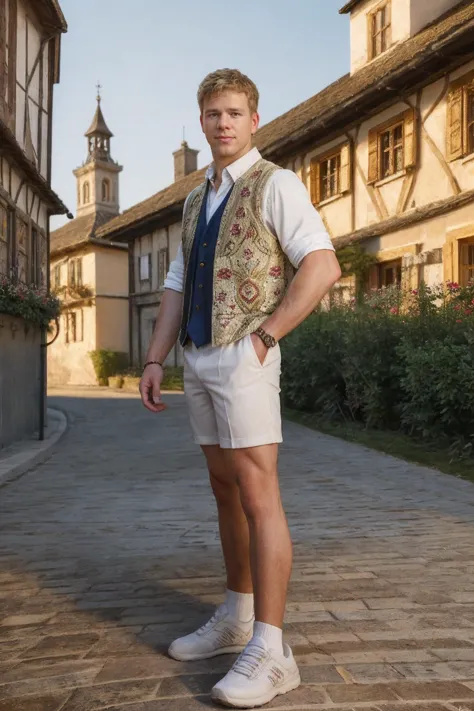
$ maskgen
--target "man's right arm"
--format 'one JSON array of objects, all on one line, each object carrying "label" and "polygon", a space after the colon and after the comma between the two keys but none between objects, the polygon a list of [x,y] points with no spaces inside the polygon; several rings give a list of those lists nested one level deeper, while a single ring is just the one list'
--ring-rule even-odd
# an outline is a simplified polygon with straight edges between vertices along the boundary
[{"label": "man's right arm", "polygon": [[[164,283],[165,289],[158,312],[156,324],[146,356],[145,362],[154,361],[163,363],[178,339],[182,313],[184,293],[184,260],[181,244],[178,249],[177,257],[172,263]],[[143,374],[140,385],[140,391],[143,405],[152,412],[159,412],[166,407],[161,401],[161,383],[163,379],[163,369],[160,365],[154,364],[146,367]]]}]

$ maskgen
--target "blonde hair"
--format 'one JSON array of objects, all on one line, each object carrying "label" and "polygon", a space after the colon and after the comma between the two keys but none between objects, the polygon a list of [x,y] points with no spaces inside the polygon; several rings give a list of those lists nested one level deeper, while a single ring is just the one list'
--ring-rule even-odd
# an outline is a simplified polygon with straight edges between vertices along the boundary
[{"label": "blonde hair", "polygon": [[222,69],[211,73],[205,77],[199,86],[197,96],[200,109],[202,112],[205,99],[213,95],[220,94],[226,91],[233,91],[246,94],[248,101],[250,112],[254,113],[258,111],[259,93],[255,83],[237,69]]}]

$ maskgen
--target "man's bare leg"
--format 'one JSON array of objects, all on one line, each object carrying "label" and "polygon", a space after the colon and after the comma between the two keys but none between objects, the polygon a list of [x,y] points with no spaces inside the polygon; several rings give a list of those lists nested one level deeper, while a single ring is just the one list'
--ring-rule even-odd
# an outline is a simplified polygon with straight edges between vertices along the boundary
[{"label": "man's bare leg", "polygon": [[236,475],[232,468],[232,463],[227,453],[217,445],[202,446],[208,465],[211,486],[217,503],[220,536],[227,576],[227,589],[242,593],[252,593],[253,589],[249,550],[249,528],[247,518],[242,507],[239,488]]},{"label": "man's bare leg", "polygon": [[243,449],[225,450],[230,467],[236,474],[242,507],[248,522],[250,538],[250,562],[253,582],[256,620],[279,628],[283,627],[287,590],[292,568],[292,545],[286,517],[282,506],[277,473],[278,444]]}]

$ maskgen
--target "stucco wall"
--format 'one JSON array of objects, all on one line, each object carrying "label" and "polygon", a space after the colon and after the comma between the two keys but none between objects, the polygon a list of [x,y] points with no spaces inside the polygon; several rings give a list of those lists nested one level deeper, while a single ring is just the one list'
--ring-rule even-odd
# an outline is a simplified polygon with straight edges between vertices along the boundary
[{"label": "stucco wall", "polygon": [[39,428],[40,382],[40,349],[41,337],[39,328],[28,325],[21,319],[0,314],[0,448],[8,445],[14,441],[31,434]]}]

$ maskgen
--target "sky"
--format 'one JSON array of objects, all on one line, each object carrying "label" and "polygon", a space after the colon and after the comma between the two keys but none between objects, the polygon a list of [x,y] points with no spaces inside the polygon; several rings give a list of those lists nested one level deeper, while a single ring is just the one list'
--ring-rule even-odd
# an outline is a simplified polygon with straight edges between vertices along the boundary
[{"label": "sky", "polygon": [[[210,72],[223,67],[238,68],[250,77],[259,87],[261,126],[315,94],[349,71],[349,18],[338,13],[345,0],[239,0],[235,2],[183,0],[59,0],[70,29],[62,38],[60,83],[54,87],[52,186],[74,215],[76,211],[76,180],[72,173],[86,158],[86,141],[84,134],[91,122],[96,108],[96,84],[100,82],[104,117],[114,136],[111,142],[112,157],[124,167],[120,177],[120,209],[124,210],[145,199],[172,183],[174,178],[173,152],[179,148],[184,134],[189,146],[199,150],[198,167],[206,166],[212,158],[200,126],[196,94],[199,83]],[[65,216],[51,218],[51,228],[55,229],[68,220]]]}]

